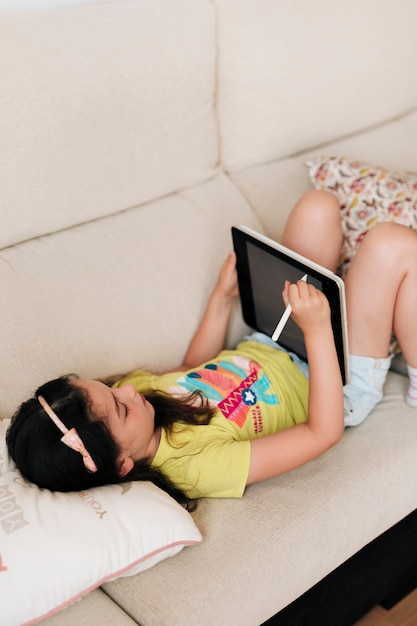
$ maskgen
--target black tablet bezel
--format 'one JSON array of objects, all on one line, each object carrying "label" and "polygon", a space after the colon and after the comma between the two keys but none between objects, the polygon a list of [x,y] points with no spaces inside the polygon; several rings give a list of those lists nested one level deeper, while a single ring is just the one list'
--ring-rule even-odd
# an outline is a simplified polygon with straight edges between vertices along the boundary
[{"label": "black tablet bezel", "polygon": [[[345,345],[342,312],[344,308],[340,283],[331,276],[327,276],[310,265],[289,256],[284,252],[253,236],[240,228],[232,226],[232,239],[237,258],[237,271],[240,297],[243,319],[247,325],[256,330],[270,335],[268,330],[259,326],[256,317],[248,256],[248,242],[267,253],[289,264],[300,271],[300,276],[305,274],[320,281],[323,292],[329,301],[331,312],[331,320],[336,349],[343,382],[345,385],[347,379]],[[301,358],[306,359],[306,352],[297,350],[286,341],[285,328],[277,343],[285,348],[298,354]]]}]

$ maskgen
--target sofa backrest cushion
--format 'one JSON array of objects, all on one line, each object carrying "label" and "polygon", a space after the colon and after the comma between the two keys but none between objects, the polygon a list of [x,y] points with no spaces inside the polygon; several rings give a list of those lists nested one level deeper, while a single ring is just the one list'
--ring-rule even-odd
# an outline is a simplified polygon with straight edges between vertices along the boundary
[{"label": "sofa backrest cushion", "polygon": [[[162,371],[180,365],[188,343],[198,324],[221,265],[232,245],[230,225],[242,222],[258,230],[262,228],[237,188],[222,174],[209,182],[127,211],[19,244],[2,251],[0,257],[0,282],[2,293],[0,300],[0,417],[10,417],[19,404],[45,381],[66,373],[74,372],[87,377],[103,377],[127,372],[139,367],[153,371]],[[244,331],[236,315],[236,334],[231,343],[236,342]]]},{"label": "sofa backrest cushion", "polygon": [[417,68],[417,39],[414,32],[417,18],[417,5],[414,0],[402,0],[395,4],[390,0],[353,0],[343,3],[326,0],[279,0],[215,0],[219,18],[218,107],[223,164],[230,171],[292,155],[386,120],[417,106],[417,83],[413,78]]},{"label": "sofa backrest cushion", "polygon": [[218,156],[213,100],[215,73],[215,11],[210,0],[143,0],[99,3],[54,11],[3,15],[0,20],[0,67],[1,85],[0,112],[0,219],[0,248],[128,208],[205,180],[214,174]]}]

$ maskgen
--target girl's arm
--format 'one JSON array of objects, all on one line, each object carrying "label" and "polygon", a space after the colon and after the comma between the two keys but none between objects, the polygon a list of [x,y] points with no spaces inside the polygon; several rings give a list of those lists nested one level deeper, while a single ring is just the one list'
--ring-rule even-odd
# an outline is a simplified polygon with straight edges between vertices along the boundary
[{"label": "girl's arm", "polygon": [[189,345],[182,364],[181,369],[187,369],[195,367],[217,356],[224,346],[228,324],[234,301],[238,293],[235,252],[231,251],[222,266],[215,286],[210,297],[201,322]]},{"label": "girl's arm", "polygon": [[330,309],[326,297],[312,285],[300,281],[296,284],[286,284],[283,294],[285,304],[290,302],[293,310],[292,317],[304,333],[309,365],[309,397],[307,422],[256,440],[251,441],[251,461],[247,484],[254,483],[288,471],[304,464],[318,456],[340,440],[344,429],[343,387],[330,319]]}]

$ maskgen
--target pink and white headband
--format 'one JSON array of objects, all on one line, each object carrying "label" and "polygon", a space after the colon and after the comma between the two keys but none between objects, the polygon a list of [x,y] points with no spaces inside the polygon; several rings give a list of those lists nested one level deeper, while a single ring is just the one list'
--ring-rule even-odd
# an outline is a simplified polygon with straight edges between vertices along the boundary
[{"label": "pink and white headband", "polygon": [[82,441],[75,428],[68,430],[44,398],[43,396],[38,396],[38,399],[42,407],[53,422],[63,434],[61,441],[70,448],[82,455],[83,461],[86,468],[89,472],[94,473],[98,471],[98,469],[90,454],[86,449]]}]

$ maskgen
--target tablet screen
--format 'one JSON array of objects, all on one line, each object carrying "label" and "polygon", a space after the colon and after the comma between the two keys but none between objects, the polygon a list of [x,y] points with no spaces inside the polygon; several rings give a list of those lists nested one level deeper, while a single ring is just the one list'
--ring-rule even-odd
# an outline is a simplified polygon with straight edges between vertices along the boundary
[{"label": "tablet screen", "polygon": [[[286,280],[293,282],[299,281],[306,272],[287,263],[283,260],[266,252],[259,247],[247,242],[247,254],[251,283],[255,323],[256,328],[271,337],[285,309],[282,297],[282,291]],[[284,328],[278,341],[281,345],[306,359],[305,345],[302,332],[292,319],[290,318]],[[308,275],[307,281],[323,291],[322,282]]]},{"label": "tablet screen", "polygon": [[[332,327],[343,380],[346,381],[347,363],[347,337],[343,281],[331,272],[250,229],[242,230],[233,226],[232,231],[233,242],[237,257],[237,268],[242,314],[245,322],[251,327],[271,337],[285,309],[282,296],[285,280],[296,282],[307,273],[307,282],[319,289],[326,295],[330,303]],[[278,340],[280,345],[306,360],[307,358],[303,334],[291,317],[286,324]]]}]

